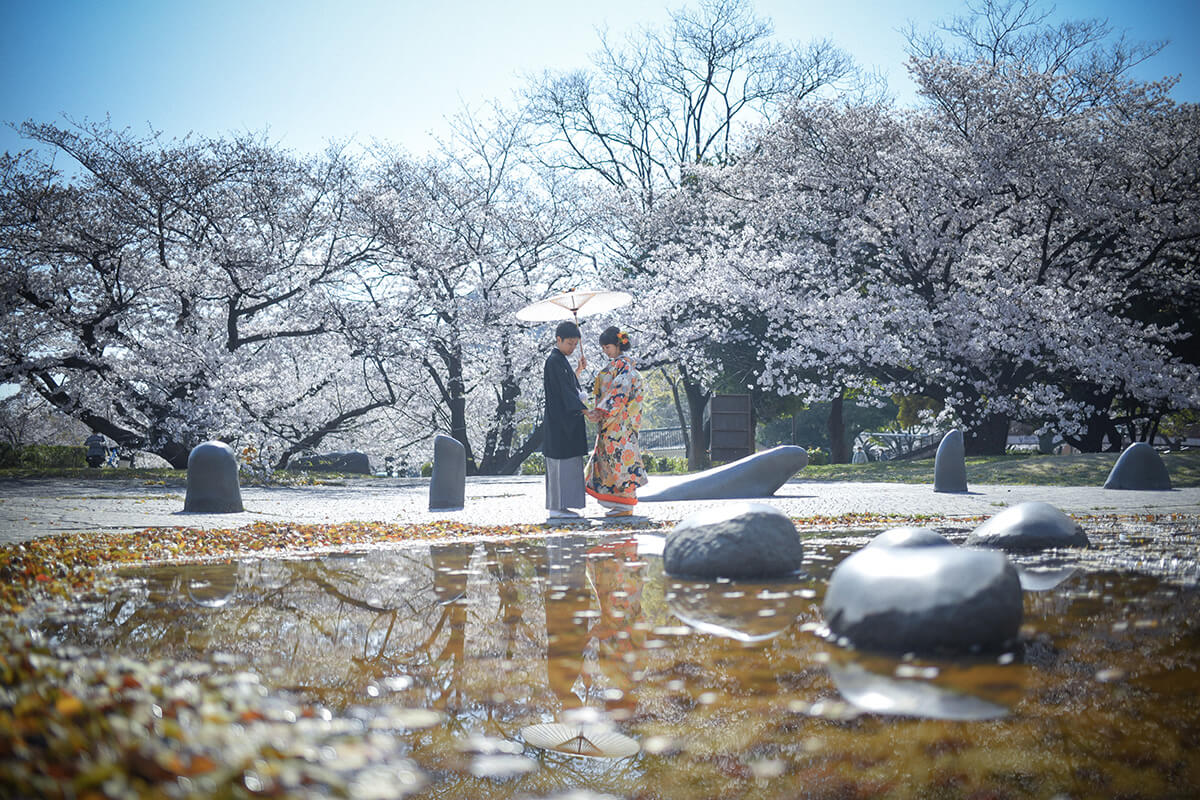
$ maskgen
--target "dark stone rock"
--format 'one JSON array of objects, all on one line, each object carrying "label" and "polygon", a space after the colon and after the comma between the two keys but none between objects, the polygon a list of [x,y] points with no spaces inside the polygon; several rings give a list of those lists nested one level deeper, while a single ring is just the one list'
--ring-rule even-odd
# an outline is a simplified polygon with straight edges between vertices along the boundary
[{"label": "dark stone rock", "polygon": [[935,531],[926,528],[906,527],[899,527],[882,532],[872,539],[866,546],[871,547],[901,547],[905,548],[943,546],[954,546],[954,543]]},{"label": "dark stone rock", "polygon": [[336,452],[318,455],[297,456],[290,459],[288,466],[291,469],[326,472],[335,472],[355,474],[371,474],[369,459],[365,453],[354,451],[347,452]]},{"label": "dark stone rock", "polygon": [[429,511],[447,511],[464,509],[465,501],[465,482],[466,472],[465,449],[462,443],[449,436],[439,434],[435,438],[432,474],[429,493]]},{"label": "dark stone rock", "polygon": [[861,649],[898,653],[969,652],[1000,649],[1016,637],[1024,614],[1018,572],[1003,553],[987,550],[942,546],[938,547],[866,547],[842,561],[831,576],[822,609],[831,633]]},{"label": "dark stone rock", "polygon": [[774,507],[757,503],[734,503],[692,514],[678,523],[667,537],[663,551],[664,569],[669,575],[701,578],[762,579],[792,575],[801,569],[803,550],[801,539],[790,519]]},{"label": "dark stone rock", "polygon": [[751,455],[725,465],[699,473],[667,488],[639,495],[639,500],[646,502],[716,499],[737,499],[769,497],[809,462],[804,447],[785,445]]},{"label": "dark stone rock", "polygon": [[236,457],[231,447],[223,442],[209,441],[196,446],[189,455],[187,473],[187,487],[184,512],[213,513],[236,513],[244,510],[241,498]]},{"label": "dark stone rock", "polygon": [[934,487],[934,492],[957,493],[964,493],[968,491],[965,466],[965,446],[962,433],[957,430],[952,430],[943,437],[936,453]]},{"label": "dark stone rock", "polygon": [[1009,551],[1030,551],[1066,547],[1088,547],[1089,541],[1081,526],[1057,508],[1044,502],[1035,501],[1020,504],[1004,510],[986,521],[973,531],[966,539],[965,545],[1003,549]]},{"label": "dark stone rock", "polygon": [[1116,462],[1103,486],[1104,489],[1169,491],[1172,487],[1169,472],[1160,454],[1146,442],[1137,442],[1127,447]]}]

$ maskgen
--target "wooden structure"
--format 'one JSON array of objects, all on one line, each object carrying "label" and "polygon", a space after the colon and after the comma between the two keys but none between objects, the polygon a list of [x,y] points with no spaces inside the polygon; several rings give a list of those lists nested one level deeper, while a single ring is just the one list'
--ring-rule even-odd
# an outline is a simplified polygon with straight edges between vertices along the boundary
[{"label": "wooden structure", "polygon": [[722,394],[712,396],[709,406],[710,422],[710,456],[713,462],[728,462],[743,458],[755,452],[755,423],[750,394]]}]

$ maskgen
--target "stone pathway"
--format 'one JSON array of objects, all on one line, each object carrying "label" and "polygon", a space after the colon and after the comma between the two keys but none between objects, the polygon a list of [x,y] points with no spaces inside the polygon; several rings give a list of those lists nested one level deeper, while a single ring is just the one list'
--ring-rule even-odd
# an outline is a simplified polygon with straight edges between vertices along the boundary
[{"label": "stone pathway", "polygon": [[[0,545],[66,532],[138,530],[161,527],[236,528],[255,521],[311,523],[366,522],[417,523],[448,519],[481,526],[545,522],[543,478],[535,476],[469,478],[464,511],[435,513],[428,512],[428,479],[351,479],[345,485],[267,488],[242,487],[244,512],[233,514],[199,514],[182,512],[185,489],[114,480],[0,480]],[[1004,507],[1031,500],[1043,500],[1070,514],[1200,514],[1200,487],[1165,492],[1118,491],[1089,487],[971,486],[968,494],[935,494],[931,486],[887,483],[821,483],[796,480],[785,484],[774,497],[762,499],[794,517],[837,516],[851,513],[965,516],[992,516]],[[729,500],[639,504],[638,516],[654,521],[676,521],[697,510]],[[593,524],[601,524],[604,510],[592,501],[584,512]],[[647,490],[670,485],[680,477],[654,476]]]}]

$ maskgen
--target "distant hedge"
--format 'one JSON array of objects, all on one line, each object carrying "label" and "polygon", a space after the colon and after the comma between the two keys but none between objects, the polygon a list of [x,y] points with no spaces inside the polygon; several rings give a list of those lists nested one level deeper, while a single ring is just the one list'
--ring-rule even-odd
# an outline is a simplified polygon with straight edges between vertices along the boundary
[{"label": "distant hedge", "polygon": [[0,468],[86,468],[86,448],[81,446],[53,445],[36,445],[18,446],[0,441]]}]

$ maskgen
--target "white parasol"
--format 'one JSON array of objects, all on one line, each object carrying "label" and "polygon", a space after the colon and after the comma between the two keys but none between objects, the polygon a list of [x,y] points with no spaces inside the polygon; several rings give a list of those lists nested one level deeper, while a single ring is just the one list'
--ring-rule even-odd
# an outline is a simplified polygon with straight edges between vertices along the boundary
[{"label": "white parasol", "polygon": [[545,322],[557,320],[573,320],[577,323],[580,316],[602,313],[627,305],[632,301],[632,296],[625,292],[600,290],[577,290],[573,289],[524,306],[516,314],[518,319],[527,322]]}]

